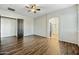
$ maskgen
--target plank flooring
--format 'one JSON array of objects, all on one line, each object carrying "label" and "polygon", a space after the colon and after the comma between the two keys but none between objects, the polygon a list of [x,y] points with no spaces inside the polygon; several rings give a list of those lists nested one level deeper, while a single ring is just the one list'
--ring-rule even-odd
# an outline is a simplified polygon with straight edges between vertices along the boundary
[{"label": "plank flooring", "polygon": [[62,54],[67,55],[67,54],[70,55],[79,55],[79,49],[78,45],[66,42],[60,41],[60,46],[61,52]]},{"label": "plank flooring", "polygon": [[39,36],[33,35],[29,36],[27,36],[21,39],[17,39],[17,37],[11,37],[1,38],[0,49],[0,55],[78,55],[79,53],[79,47],[77,45],[65,42],[62,42],[55,38],[47,38]]}]

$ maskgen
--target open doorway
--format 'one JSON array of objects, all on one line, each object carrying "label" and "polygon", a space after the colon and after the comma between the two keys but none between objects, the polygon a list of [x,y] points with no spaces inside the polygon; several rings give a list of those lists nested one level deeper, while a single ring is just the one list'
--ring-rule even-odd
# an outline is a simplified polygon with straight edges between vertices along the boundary
[{"label": "open doorway", "polygon": [[23,23],[23,19],[17,19],[17,37],[18,39],[23,38],[24,34]]},{"label": "open doorway", "polygon": [[59,18],[58,17],[54,17],[49,20],[50,30],[50,38],[59,38]]}]

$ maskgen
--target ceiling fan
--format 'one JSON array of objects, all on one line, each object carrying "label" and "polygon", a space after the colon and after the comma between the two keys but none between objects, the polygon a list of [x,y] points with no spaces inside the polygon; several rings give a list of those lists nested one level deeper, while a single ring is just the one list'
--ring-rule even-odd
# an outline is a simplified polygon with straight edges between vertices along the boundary
[{"label": "ceiling fan", "polygon": [[40,11],[40,8],[37,7],[40,7],[35,4],[29,4],[28,6],[24,6],[28,9],[28,13],[29,12],[37,13],[35,12]]}]

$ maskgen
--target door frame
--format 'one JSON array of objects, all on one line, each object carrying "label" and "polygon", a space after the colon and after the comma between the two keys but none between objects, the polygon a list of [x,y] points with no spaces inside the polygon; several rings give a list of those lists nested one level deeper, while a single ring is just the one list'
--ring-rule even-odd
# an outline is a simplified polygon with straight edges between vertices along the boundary
[{"label": "door frame", "polygon": [[22,20],[23,21],[22,24],[22,29],[21,27],[22,31],[22,37],[21,38],[25,37],[24,36],[24,19],[19,19],[21,18],[16,19],[17,21],[17,38],[20,39],[18,32],[19,34],[19,25],[18,20]]},{"label": "door frame", "polygon": [[60,17],[58,16],[54,16],[56,17],[51,17],[48,21],[48,34],[49,32],[48,37],[51,38],[51,26],[49,20],[53,18],[58,18],[58,37],[60,40],[60,20],[59,22]]}]

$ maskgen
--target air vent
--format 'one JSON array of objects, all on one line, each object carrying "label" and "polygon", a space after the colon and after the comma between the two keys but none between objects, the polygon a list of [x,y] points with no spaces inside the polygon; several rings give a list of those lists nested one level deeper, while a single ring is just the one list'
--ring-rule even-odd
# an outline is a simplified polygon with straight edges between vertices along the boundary
[{"label": "air vent", "polygon": [[8,10],[13,11],[14,11],[16,10],[12,8],[8,8]]}]

